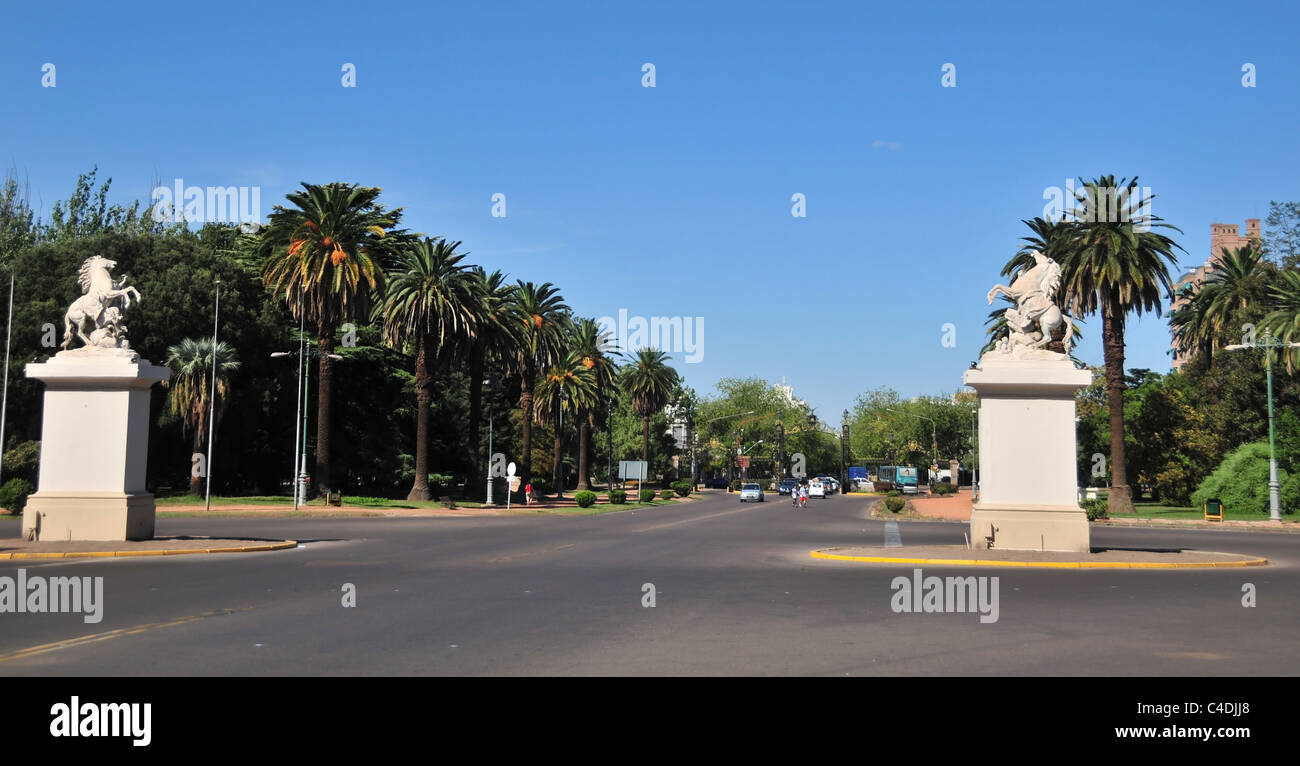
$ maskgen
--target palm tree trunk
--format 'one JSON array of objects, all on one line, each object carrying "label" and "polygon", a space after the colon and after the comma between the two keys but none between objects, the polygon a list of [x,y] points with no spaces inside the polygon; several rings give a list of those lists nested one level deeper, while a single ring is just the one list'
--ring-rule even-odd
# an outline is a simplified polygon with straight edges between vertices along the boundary
[{"label": "palm tree trunk", "polygon": [[521,428],[521,462],[522,472],[518,475],[522,477],[521,486],[525,486],[530,482],[531,474],[531,428],[533,411],[532,374],[526,370],[521,380],[521,389],[520,404],[522,417]]},{"label": "palm tree trunk", "polygon": [[[553,457],[553,485],[558,496],[562,496],[563,492],[561,464],[562,460],[562,443],[563,429],[557,424],[554,440]],[[559,411],[557,407],[557,419],[559,416]]]},{"label": "palm tree trunk", "polygon": [[487,464],[491,458],[487,455],[487,460],[480,464],[479,452],[481,441],[479,432],[482,406],[482,385],[485,362],[485,350],[481,343],[476,342],[471,354],[470,367],[470,388],[469,392],[470,418],[468,430],[469,437],[467,451],[470,467],[469,476],[482,475],[484,471],[479,470],[479,466]]},{"label": "palm tree trunk", "polygon": [[643,415],[643,461],[647,462],[647,470],[648,472],[649,450],[649,438],[650,418],[648,413]]},{"label": "palm tree trunk", "polygon": [[590,425],[587,413],[579,413],[579,457],[577,490],[590,490],[589,471]]},{"label": "palm tree trunk", "polygon": [[415,477],[413,486],[406,498],[411,501],[430,501],[432,497],[428,482],[429,421],[431,398],[432,376],[428,370],[426,342],[422,337],[417,340],[417,351],[415,381],[417,396],[417,428],[415,458]]},{"label": "palm tree trunk", "polygon": [[[190,494],[200,496],[203,494],[203,478],[195,475],[191,470],[190,487]],[[200,428],[196,428],[193,441],[193,453],[201,453],[200,432]]]},{"label": "palm tree trunk", "polygon": [[1124,316],[1109,295],[1103,295],[1103,345],[1107,395],[1109,411],[1110,453],[1112,479],[1108,502],[1108,514],[1134,514],[1131,495],[1127,480],[1123,412],[1124,372]]},{"label": "palm tree trunk", "polygon": [[334,349],[333,328],[322,323],[318,326],[319,370],[316,464],[316,487],[318,492],[323,492],[330,488],[332,483],[331,459],[332,401],[332,361],[330,357]]}]

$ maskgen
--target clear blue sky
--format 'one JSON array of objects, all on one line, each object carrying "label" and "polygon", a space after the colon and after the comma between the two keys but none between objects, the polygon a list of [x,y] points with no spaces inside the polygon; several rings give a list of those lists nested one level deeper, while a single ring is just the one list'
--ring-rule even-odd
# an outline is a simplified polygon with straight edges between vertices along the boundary
[{"label": "clear blue sky", "polygon": [[[677,366],[703,395],[725,376],[783,377],[832,423],[858,392],[886,384],[908,395],[954,391],[983,339],[984,295],[1026,231],[1020,221],[1042,213],[1044,189],[1080,176],[1137,176],[1155,192],[1154,212],[1183,229],[1180,272],[1208,256],[1210,223],[1265,216],[1269,200],[1297,200],[1298,13],[1291,3],[1201,5],[1143,2],[1066,6],[1037,3],[441,3],[401,10],[359,3],[188,3],[160,9],[9,2],[0,14],[7,41],[0,49],[0,159],[28,180],[45,213],[92,164],[113,179],[116,200],[147,199],[155,181],[262,187],[262,216],[299,182],[352,181],[381,187],[412,229],[463,240],[474,261],[532,281],[554,281],[581,315],[704,316],[704,359]],[[1166,325],[1153,317],[1130,325],[1128,366],[1168,370]],[[1099,319],[1086,324],[1082,358],[1100,364]],[[807,218],[790,216],[793,193],[807,195]],[[941,66],[956,64],[957,88],[941,88]],[[506,194],[507,218],[491,217],[491,195]],[[357,88],[340,87],[344,62],[355,63]],[[56,64],[56,88],[40,87],[43,63]],[[957,348],[941,347],[942,325],[956,324]],[[1240,84],[1245,61],[1256,66],[1257,88]],[[656,66],[656,88],[641,87],[644,62]]]}]

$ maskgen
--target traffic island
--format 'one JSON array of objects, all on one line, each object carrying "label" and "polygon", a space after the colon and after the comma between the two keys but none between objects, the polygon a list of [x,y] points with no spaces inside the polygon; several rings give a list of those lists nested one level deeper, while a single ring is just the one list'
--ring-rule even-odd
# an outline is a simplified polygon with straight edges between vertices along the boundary
[{"label": "traffic island", "polygon": [[0,561],[13,560],[168,556],[198,554],[263,552],[296,548],[299,542],[292,540],[274,540],[178,536],[174,537],[158,537],[143,541],[29,541],[18,539],[0,540]]},{"label": "traffic island", "polygon": [[913,546],[897,547],[863,546],[834,547],[810,551],[811,557],[826,560],[878,564],[1004,567],[1064,569],[1184,569],[1233,568],[1268,565],[1268,559],[1234,553],[1181,549],[1094,548],[1089,552],[1007,550],[1003,549],[971,549],[961,545],[946,546]]}]

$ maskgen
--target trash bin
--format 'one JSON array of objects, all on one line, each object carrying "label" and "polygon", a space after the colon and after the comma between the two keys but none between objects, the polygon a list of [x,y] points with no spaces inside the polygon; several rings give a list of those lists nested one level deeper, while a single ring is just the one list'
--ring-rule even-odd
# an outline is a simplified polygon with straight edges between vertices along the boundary
[{"label": "trash bin", "polygon": [[1223,521],[1223,505],[1221,500],[1217,498],[1210,498],[1205,501],[1203,508],[1203,512],[1205,520],[1216,521]]}]

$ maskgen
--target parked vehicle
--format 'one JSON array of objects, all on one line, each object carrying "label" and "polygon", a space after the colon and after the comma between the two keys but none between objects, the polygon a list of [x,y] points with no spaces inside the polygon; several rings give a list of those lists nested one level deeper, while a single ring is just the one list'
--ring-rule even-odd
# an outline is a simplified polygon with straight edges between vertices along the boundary
[{"label": "parked vehicle", "polygon": [[728,486],[728,480],[724,477],[715,477],[705,481],[706,488],[715,489],[726,489]]},{"label": "parked vehicle", "polygon": [[918,481],[918,474],[916,466],[899,466],[897,469],[897,483],[899,488],[903,494],[916,494],[919,492]]},{"label": "parked vehicle", "polygon": [[765,497],[764,492],[759,483],[746,483],[741,486],[740,497],[741,502],[752,500],[759,502],[765,502]]}]

